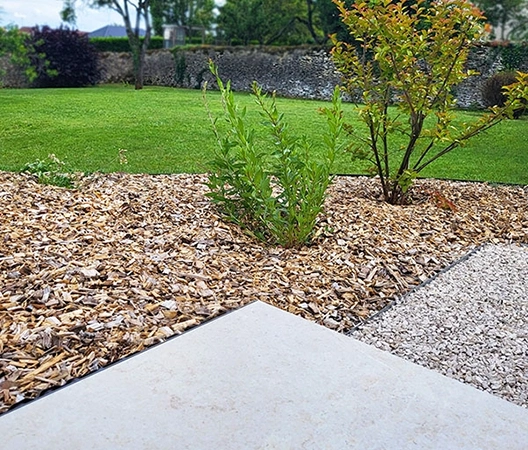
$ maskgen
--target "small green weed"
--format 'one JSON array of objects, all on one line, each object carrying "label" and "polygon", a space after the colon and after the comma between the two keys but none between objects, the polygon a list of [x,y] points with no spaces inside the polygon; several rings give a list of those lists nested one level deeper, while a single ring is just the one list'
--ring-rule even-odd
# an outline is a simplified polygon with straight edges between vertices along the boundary
[{"label": "small green weed", "polygon": [[47,160],[37,160],[24,166],[22,172],[30,173],[35,176],[40,184],[51,185],[72,189],[76,187],[78,182],[79,174],[74,173],[65,169],[65,163],[57,158],[54,154],[49,154]]}]

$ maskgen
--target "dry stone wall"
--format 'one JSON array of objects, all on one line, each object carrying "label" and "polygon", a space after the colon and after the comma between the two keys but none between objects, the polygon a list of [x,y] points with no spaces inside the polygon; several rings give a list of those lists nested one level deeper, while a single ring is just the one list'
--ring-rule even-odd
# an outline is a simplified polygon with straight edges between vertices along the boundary
[{"label": "dry stone wall", "polygon": [[501,57],[501,52],[499,48],[482,46],[482,47],[474,47],[466,64],[466,69],[478,72],[478,75],[471,76],[454,88],[454,93],[459,107],[466,108],[484,108],[485,106],[482,100],[482,85],[488,78],[505,69]]},{"label": "dry stone wall", "polygon": [[[255,79],[266,92],[276,91],[280,96],[314,99],[330,99],[334,86],[339,83],[340,78],[327,51],[302,48],[282,49],[265,49],[237,47],[227,48],[217,48],[206,47],[191,50],[183,49],[172,52],[168,50],[159,50],[151,51],[146,55],[145,84],[200,89],[205,81],[214,88],[215,82],[208,69],[208,60],[212,60],[217,64],[221,78],[231,80],[234,91],[249,91]],[[479,71],[479,75],[471,77],[455,88],[458,105],[465,108],[482,107],[481,86],[486,79],[504,68],[500,48],[483,46],[473,48],[467,64],[468,69]],[[100,54],[101,83],[133,83],[133,68],[131,55],[127,53],[116,53],[106,52]],[[5,78],[7,87],[20,87],[25,86],[23,77],[10,67]],[[524,60],[519,68],[528,72],[528,60]]]},{"label": "dry stone wall", "polygon": [[[147,56],[146,61],[145,80],[146,84],[200,89],[205,81],[214,87],[215,83],[208,69],[209,58],[215,62],[223,79],[230,79],[234,91],[250,91],[253,80],[257,81],[265,91],[276,91],[278,95],[311,99],[329,99],[335,85],[339,83],[340,78],[327,51],[297,48],[289,50],[271,51],[233,47],[224,49],[204,48],[192,50],[179,50],[173,54],[167,50],[152,51]],[[482,107],[481,86],[486,79],[504,69],[499,48],[482,46],[474,48],[467,63],[467,68],[481,73],[468,79],[455,88],[455,93],[459,106],[466,108]],[[102,55],[103,82],[129,81],[131,77],[132,63],[129,54],[108,54]],[[520,69],[528,71],[528,61],[525,61]],[[124,75],[120,81],[120,70]]]},{"label": "dry stone wall", "polygon": [[[200,89],[205,81],[214,86],[215,82],[208,68],[209,58],[217,64],[222,79],[231,79],[232,87],[235,91],[249,91],[254,80],[266,91],[275,91],[282,96],[318,99],[329,99],[335,85],[339,83],[339,77],[327,53],[322,50],[317,51],[301,49],[294,49],[282,52],[267,52],[255,49],[230,49],[218,50],[206,49],[178,51],[173,54],[167,50],[152,51],[146,56],[145,77],[145,84]],[[101,66],[103,74],[102,82],[113,82],[126,81],[132,67],[131,56],[124,54],[104,53],[101,59]],[[119,80],[120,69],[124,75],[123,80]]]}]

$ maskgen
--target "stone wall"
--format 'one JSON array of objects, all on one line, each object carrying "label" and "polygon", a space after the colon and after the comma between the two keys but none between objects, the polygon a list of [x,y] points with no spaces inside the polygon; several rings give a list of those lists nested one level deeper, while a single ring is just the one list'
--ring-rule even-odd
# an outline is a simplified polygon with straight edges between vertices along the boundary
[{"label": "stone wall", "polygon": [[[264,50],[256,48],[233,47],[218,49],[206,47],[192,50],[178,50],[174,54],[168,50],[159,50],[151,51],[146,55],[145,84],[200,89],[206,80],[213,88],[216,82],[208,70],[208,62],[210,58],[217,64],[221,78],[231,80],[234,91],[249,91],[255,79],[266,92],[276,91],[280,96],[314,99],[329,99],[334,87],[340,80],[327,51],[301,48]],[[466,108],[482,106],[481,95],[481,86],[486,79],[503,68],[500,48],[483,46],[473,48],[467,65],[468,69],[477,70],[481,75],[471,77],[456,87],[455,91],[459,106]],[[133,83],[132,57],[129,53],[108,53],[100,53],[101,83]],[[6,86],[20,87],[24,86],[23,78],[10,68],[6,77]],[[521,64],[520,70],[528,71],[528,59]]]},{"label": "stone wall", "polygon": [[479,75],[471,76],[455,87],[454,91],[457,101],[458,106],[465,108],[481,108],[485,107],[482,98],[481,92],[483,83],[494,74],[503,70],[503,66],[502,62],[500,49],[493,47],[487,47],[483,46],[473,48],[466,64],[466,69],[478,72]]},{"label": "stone wall", "polygon": [[[215,81],[208,68],[208,62],[211,58],[217,65],[222,79],[231,79],[232,87],[235,91],[249,91],[254,80],[260,84],[264,91],[275,91],[282,96],[321,99],[330,98],[334,86],[339,83],[339,76],[336,72],[333,64],[325,51],[310,51],[303,49],[294,49],[282,52],[266,52],[255,49],[232,48],[220,51],[208,48],[191,51],[178,51],[173,55],[168,49],[149,52],[146,58],[145,75],[145,84],[200,89],[205,81],[214,87]],[[126,81],[131,76],[132,63],[130,55],[106,53],[101,57],[101,65],[104,83]],[[122,81],[119,76],[121,70],[124,76]]]},{"label": "stone wall", "polygon": [[23,71],[18,68],[13,64],[11,62],[7,56],[2,56],[4,57],[0,57],[0,74],[1,78],[0,83],[0,87],[18,88],[22,88],[29,87],[29,84],[25,75]]},{"label": "stone wall", "polygon": [[[213,86],[216,84],[208,69],[208,62],[210,58],[217,64],[221,78],[231,80],[234,91],[249,91],[253,80],[257,81],[266,92],[276,91],[280,96],[314,99],[329,99],[335,85],[339,83],[340,78],[326,50],[318,50],[297,48],[289,50],[271,51],[233,47],[224,49],[204,48],[193,50],[178,50],[174,55],[168,50],[151,51],[147,56],[145,72],[145,84],[200,89],[204,81]],[[476,70],[481,74],[471,77],[456,87],[455,91],[459,106],[466,108],[482,107],[481,94],[482,83],[495,73],[503,69],[500,48],[481,46],[473,49],[467,64],[468,69]],[[103,82],[131,81],[132,64],[130,56],[126,54],[103,54],[102,58]],[[523,70],[528,71],[528,61],[524,61]],[[120,73],[124,74],[120,80]]]},{"label": "stone wall", "polygon": [[[101,52],[99,59],[99,67],[101,71],[101,78],[100,83],[134,83],[133,66],[133,61],[130,53],[106,52]],[[161,71],[162,67],[157,69]],[[150,60],[150,55],[148,57]]]}]

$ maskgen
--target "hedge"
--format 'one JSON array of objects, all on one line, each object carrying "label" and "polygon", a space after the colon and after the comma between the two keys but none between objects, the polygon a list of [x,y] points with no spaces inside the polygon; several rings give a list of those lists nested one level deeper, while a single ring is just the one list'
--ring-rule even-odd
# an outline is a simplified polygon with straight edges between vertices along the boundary
[{"label": "hedge", "polygon": [[[90,41],[96,48],[98,51],[107,52],[129,52],[130,50],[128,39],[127,37],[99,37],[95,38],[91,38]],[[152,36],[150,42],[149,49],[159,49],[163,48],[163,38],[160,36]]]}]

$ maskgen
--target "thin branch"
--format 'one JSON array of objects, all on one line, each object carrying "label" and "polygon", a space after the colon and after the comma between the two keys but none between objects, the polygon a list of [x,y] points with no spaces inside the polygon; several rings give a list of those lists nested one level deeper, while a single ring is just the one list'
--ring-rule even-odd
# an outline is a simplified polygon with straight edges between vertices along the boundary
[{"label": "thin branch", "polygon": [[433,138],[427,147],[422,153],[420,157],[413,167],[413,170],[417,170],[416,169],[427,154],[433,147],[436,141]]},{"label": "thin branch", "polygon": [[499,114],[491,119],[491,121],[476,128],[463,135],[457,139],[429,160],[419,166],[415,169],[418,173],[426,167],[433,162],[442,156],[448,153],[456,148],[460,146],[461,142],[466,141],[482,132],[487,130],[499,123],[502,119],[502,114]]}]

